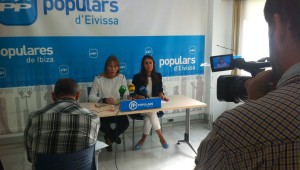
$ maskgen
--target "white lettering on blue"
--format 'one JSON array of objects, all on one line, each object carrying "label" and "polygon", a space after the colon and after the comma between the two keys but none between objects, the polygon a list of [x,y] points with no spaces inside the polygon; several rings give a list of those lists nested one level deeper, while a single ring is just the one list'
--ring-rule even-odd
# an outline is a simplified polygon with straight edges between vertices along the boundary
[{"label": "white lettering on blue", "polygon": [[27,47],[24,45],[20,48],[0,48],[0,56],[7,57],[10,59],[15,56],[29,56],[44,55],[42,56],[49,55],[53,55],[53,48],[51,47]]},{"label": "white lettering on blue", "polygon": [[181,56],[178,58],[174,58],[160,59],[159,62],[159,67],[161,68],[163,66],[167,66],[172,67],[174,65],[182,65],[182,64],[186,65],[190,64],[194,64],[196,63],[196,59],[194,57],[192,58],[184,58]]},{"label": "white lettering on blue", "polygon": [[25,3],[0,3],[0,12],[2,12],[6,10],[14,10],[16,12],[20,12],[22,10],[26,10],[31,8],[32,6],[31,4]]},{"label": "white lettering on blue", "polygon": [[148,103],[143,103],[137,105],[140,107],[149,107],[154,105],[154,103],[152,102]]}]

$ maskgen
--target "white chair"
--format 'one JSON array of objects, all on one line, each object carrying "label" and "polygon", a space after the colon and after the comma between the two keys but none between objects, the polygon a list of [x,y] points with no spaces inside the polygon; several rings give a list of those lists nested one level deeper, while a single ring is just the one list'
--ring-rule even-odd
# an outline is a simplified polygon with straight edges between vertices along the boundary
[{"label": "white chair", "polygon": [[95,147],[95,155],[96,169],[98,170],[98,157],[100,153],[102,148],[104,148],[108,146],[106,143],[99,141],[97,141]]}]

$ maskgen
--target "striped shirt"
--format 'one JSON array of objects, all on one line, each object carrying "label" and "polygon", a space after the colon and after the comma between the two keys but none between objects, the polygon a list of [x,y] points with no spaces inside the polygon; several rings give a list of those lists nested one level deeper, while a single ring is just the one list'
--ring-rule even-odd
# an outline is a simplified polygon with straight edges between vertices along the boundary
[{"label": "striped shirt", "polygon": [[86,148],[96,143],[99,129],[100,125],[99,117],[95,114],[90,112],[86,109],[80,107],[76,100],[72,99],[63,99],[58,101],[30,114],[24,133],[25,141],[25,145],[27,153],[28,160],[33,163],[33,167],[35,163],[35,157],[36,153],[69,153],[81,150]]},{"label": "striped shirt", "polygon": [[295,170],[300,170],[300,158],[299,154],[300,136],[299,116],[300,108],[299,96],[300,88],[300,64],[298,63],[288,70],[281,78],[277,85],[277,90],[271,92],[259,99],[254,101],[250,101],[231,110],[223,112],[213,124],[212,130],[208,135],[201,143],[198,149],[198,154],[195,161],[196,165],[195,170],[225,169],[226,170],[238,170],[269,169],[274,170],[278,169]]}]

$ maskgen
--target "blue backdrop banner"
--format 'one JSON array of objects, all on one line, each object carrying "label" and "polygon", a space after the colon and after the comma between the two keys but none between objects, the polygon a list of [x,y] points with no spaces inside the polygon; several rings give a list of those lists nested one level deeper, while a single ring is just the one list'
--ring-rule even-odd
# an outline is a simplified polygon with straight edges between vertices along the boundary
[{"label": "blue backdrop banner", "polygon": [[40,37],[42,36],[18,37],[0,37],[0,88],[54,84],[59,78],[66,77],[71,77],[75,79],[79,82],[92,82],[94,77],[103,72],[105,61],[109,55],[114,55],[119,58],[121,66],[121,73],[125,75],[127,79],[131,79],[134,75],[140,71],[141,58],[146,54],[152,55],[155,59],[157,71],[162,73],[163,76],[178,76],[203,74],[203,68],[199,65],[204,62],[205,35],[190,35],[186,36],[50,36]]}]

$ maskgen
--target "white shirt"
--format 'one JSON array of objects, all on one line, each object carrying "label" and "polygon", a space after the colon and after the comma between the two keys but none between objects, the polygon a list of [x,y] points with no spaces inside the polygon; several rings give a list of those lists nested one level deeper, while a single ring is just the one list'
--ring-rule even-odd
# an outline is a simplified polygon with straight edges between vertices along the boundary
[{"label": "white shirt", "polygon": [[108,78],[101,76],[96,76],[93,82],[92,88],[90,93],[89,96],[89,101],[94,102],[98,102],[100,99],[113,97],[117,104],[120,99],[120,95],[119,90],[122,84],[123,85],[126,87],[126,91],[124,95],[125,96],[129,95],[126,79],[124,75],[120,74],[117,77],[113,78]]},{"label": "white shirt", "polygon": [[148,77],[148,83],[146,88],[148,92],[149,97],[152,97],[152,81],[151,77]]}]

